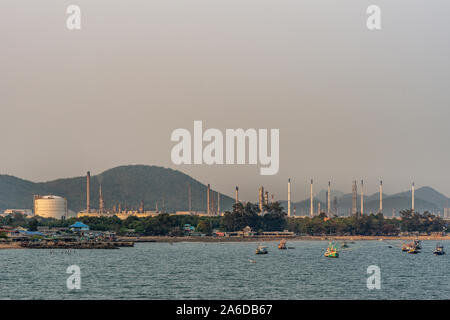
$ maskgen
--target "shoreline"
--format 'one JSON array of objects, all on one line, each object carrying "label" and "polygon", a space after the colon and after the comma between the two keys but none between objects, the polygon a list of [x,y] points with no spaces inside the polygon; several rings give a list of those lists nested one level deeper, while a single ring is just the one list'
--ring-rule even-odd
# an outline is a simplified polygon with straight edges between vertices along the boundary
[{"label": "shoreline", "polygon": [[404,241],[418,239],[423,241],[430,240],[434,241],[443,240],[450,240],[450,235],[446,236],[371,236],[309,236],[263,237],[253,236],[255,237],[214,237],[210,236],[196,237],[189,236],[179,237],[155,236],[131,237],[123,237],[119,239],[133,241],[137,243],[150,242],[160,242],[164,243],[177,242],[278,242],[282,239],[289,241],[296,241],[300,240],[307,241],[371,241],[375,240],[382,241],[379,239],[390,241]]},{"label": "shoreline", "polygon": [[1,242],[0,245],[0,250],[5,249],[25,249],[25,248],[21,246],[20,242]]},{"label": "shoreline", "polygon": [[[290,241],[411,241],[417,238],[422,241],[433,241],[450,240],[450,235],[446,236],[367,236],[299,236],[277,237],[225,237],[214,237],[210,236],[198,237],[187,236],[181,237],[155,236],[131,237],[119,237],[118,239],[122,241],[132,241],[135,243],[165,243],[186,242],[209,243],[251,242],[278,242],[284,239],[289,242]],[[26,247],[22,246],[20,242],[0,242],[0,250],[5,249],[27,249]]]}]

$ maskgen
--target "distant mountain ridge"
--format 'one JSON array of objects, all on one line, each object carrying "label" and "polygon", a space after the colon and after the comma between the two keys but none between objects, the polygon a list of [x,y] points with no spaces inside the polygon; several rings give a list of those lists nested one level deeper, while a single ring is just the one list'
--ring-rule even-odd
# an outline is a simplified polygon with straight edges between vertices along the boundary
[{"label": "distant mountain ridge", "polygon": [[[192,210],[199,211],[206,211],[206,185],[177,170],[155,166],[139,165],[128,165],[113,168],[91,177],[91,208],[98,208],[99,198],[99,187],[101,182],[106,209],[121,203],[122,208],[137,209],[142,199],[146,210],[153,210],[157,204],[161,211],[163,204],[163,199],[167,211],[173,211],[188,210],[188,184],[191,184],[192,204]],[[64,196],[68,201],[68,208],[74,211],[84,210],[86,206],[86,178],[83,176],[36,183],[8,175],[0,175],[0,210],[15,208],[21,209],[33,207],[33,194],[45,195],[50,194]],[[443,213],[443,209],[450,203],[450,199],[441,193],[430,187],[426,186],[415,190],[415,209],[422,212],[426,211]],[[383,194],[383,213],[387,216],[391,216],[394,209],[397,215],[400,210],[411,208],[411,190],[390,195]],[[333,200],[336,196],[339,215],[346,215],[351,211],[353,194],[331,189],[331,206],[333,210]],[[379,206],[379,193],[364,196],[364,213],[377,213]],[[310,200],[306,199],[292,203],[292,210],[296,209],[297,214],[309,215]],[[321,190],[314,198],[314,212],[317,212],[318,202],[323,212],[327,207],[326,190]],[[234,199],[221,193],[220,200],[221,211],[231,210]],[[357,207],[360,212],[360,194],[357,196]],[[281,203],[287,212],[287,203],[284,199]],[[217,194],[213,192],[216,202]]]},{"label": "distant mountain ridge", "polygon": [[[99,187],[101,182],[103,196],[106,208],[110,208],[114,205],[121,204],[122,209],[137,209],[142,199],[146,210],[153,210],[157,204],[160,211],[163,206],[163,201],[167,211],[188,210],[188,184],[191,185],[192,210],[199,211],[206,211],[206,194],[207,186],[180,171],[156,166],[138,165],[129,165],[116,167],[105,171],[98,175],[91,176],[91,187],[90,198],[92,208],[98,208],[99,198]],[[83,176],[36,183],[7,175],[0,175],[0,209],[17,208],[33,208],[33,194],[45,195],[50,194],[62,196],[67,198],[68,208],[74,211],[79,211],[86,208],[86,178]],[[231,209],[234,200],[226,195],[220,194],[220,201],[221,211]],[[214,190],[212,198],[217,206],[217,194]]]}]

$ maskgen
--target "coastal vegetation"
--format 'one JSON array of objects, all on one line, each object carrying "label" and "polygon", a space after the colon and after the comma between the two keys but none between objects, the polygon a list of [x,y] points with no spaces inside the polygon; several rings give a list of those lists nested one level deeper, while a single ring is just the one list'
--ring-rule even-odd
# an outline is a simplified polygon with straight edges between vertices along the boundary
[{"label": "coastal vegetation", "polygon": [[297,218],[287,217],[283,208],[277,201],[263,207],[264,214],[260,214],[259,205],[249,202],[234,204],[232,211],[227,212],[222,216],[171,215],[167,214],[160,214],[156,216],[141,218],[132,215],[123,221],[116,216],[110,217],[84,217],[59,220],[39,217],[28,219],[17,213],[4,217],[0,217],[0,225],[27,228],[31,231],[37,230],[38,226],[55,227],[68,227],[76,221],[80,221],[90,226],[90,230],[107,231],[112,231],[122,235],[128,234],[154,236],[182,236],[192,234],[202,234],[211,235],[214,231],[229,232],[240,231],[248,226],[255,232],[288,230],[300,235],[366,235],[370,236],[385,235],[395,236],[403,232],[413,233],[411,232],[425,233],[442,232],[447,230],[447,223],[441,218],[428,212],[421,213],[405,210],[400,212],[401,219],[386,219],[382,213],[365,215],[357,215],[349,217],[327,216],[324,212],[312,218],[308,217]]}]

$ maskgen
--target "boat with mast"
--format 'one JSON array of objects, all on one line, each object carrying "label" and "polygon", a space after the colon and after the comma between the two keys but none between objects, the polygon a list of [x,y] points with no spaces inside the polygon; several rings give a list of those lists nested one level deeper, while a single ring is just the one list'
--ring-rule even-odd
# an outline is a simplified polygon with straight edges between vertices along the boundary
[{"label": "boat with mast", "polygon": [[446,254],[444,250],[444,247],[438,242],[436,245],[435,250],[434,248],[433,254],[438,255],[444,255]]},{"label": "boat with mast", "polygon": [[339,253],[337,248],[334,242],[329,242],[329,244],[325,253],[324,256],[330,258],[337,258],[339,257]]}]

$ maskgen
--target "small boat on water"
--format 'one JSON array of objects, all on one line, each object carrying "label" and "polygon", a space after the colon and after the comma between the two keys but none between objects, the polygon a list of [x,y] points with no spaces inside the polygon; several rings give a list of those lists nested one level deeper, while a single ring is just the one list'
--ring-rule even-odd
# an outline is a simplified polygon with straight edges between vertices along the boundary
[{"label": "small boat on water", "polygon": [[341,247],[344,248],[348,248],[349,247],[346,241],[342,241],[344,242],[341,242]]},{"label": "small boat on water", "polygon": [[444,250],[444,247],[438,243],[437,244],[434,251],[432,252],[436,255],[444,255],[446,254]]},{"label": "small boat on water", "polygon": [[286,242],[285,238],[284,240],[283,238],[278,245],[278,249],[283,250],[287,249]]},{"label": "small boat on water", "polygon": [[422,249],[421,245],[421,241],[416,238],[414,241],[414,245],[417,249],[421,250],[419,249]]},{"label": "small boat on water", "polygon": [[268,252],[267,247],[265,246],[260,246],[262,245],[258,246],[256,250],[256,254],[267,254]]},{"label": "small boat on water", "polygon": [[324,255],[325,257],[332,258],[338,258],[339,256],[339,254],[337,248],[333,242],[330,242]]},{"label": "small boat on water", "polygon": [[415,254],[420,253],[420,247],[416,246],[415,243],[413,245],[409,246],[409,250],[407,252],[410,254]]}]

